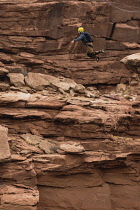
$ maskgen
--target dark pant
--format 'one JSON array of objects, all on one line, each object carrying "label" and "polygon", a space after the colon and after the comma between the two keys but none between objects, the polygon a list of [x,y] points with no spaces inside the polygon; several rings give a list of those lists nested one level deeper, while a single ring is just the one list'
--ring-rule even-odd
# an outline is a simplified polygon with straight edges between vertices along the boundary
[{"label": "dark pant", "polygon": [[86,44],[87,50],[87,56],[90,57],[96,57],[96,55],[97,55],[101,52],[99,51],[94,51],[93,47],[93,43],[91,42]]}]

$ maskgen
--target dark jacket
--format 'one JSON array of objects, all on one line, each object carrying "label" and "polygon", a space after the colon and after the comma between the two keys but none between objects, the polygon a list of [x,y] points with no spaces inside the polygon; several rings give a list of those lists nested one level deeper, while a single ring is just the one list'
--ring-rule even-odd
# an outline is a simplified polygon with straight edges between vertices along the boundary
[{"label": "dark jacket", "polygon": [[87,44],[85,43],[93,42],[91,35],[87,32],[84,32],[80,33],[80,35],[78,38],[74,39],[74,42],[81,40],[85,46]]}]

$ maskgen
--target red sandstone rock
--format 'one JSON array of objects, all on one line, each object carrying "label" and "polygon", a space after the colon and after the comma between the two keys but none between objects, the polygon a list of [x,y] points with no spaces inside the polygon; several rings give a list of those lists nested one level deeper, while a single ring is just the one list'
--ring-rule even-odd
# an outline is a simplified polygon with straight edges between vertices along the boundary
[{"label": "red sandstone rock", "polygon": [[135,53],[137,54],[133,54],[126,57],[121,60],[121,62],[122,62],[130,69],[134,70],[138,73],[140,73],[140,53]]},{"label": "red sandstone rock", "polygon": [[6,69],[2,67],[0,67],[0,75],[3,76],[7,74],[8,74],[9,71]]},{"label": "red sandstone rock", "polygon": [[35,190],[33,191],[29,189],[24,189],[16,187],[11,186],[11,188],[10,186],[4,195],[2,195],[1,199],[1,203],[2,205],[5,204],[17,205],[24,206],[34,206],[38,203],[39,199],[38,195],[38,191]]},{"label": "red sandstone rock", "polygon": [[[102,210],[140,209],[139,198],[140,138],[139,77],[139,61],[129,57],[124,65],[120,61],[131,53],[136,55],[139,51],[139,12],[127,12],[121,9],[130,10],[134,6],[139,7],[138,0],[124,0],[120,5],[108,4],[108,2],[78,1],[64,1],[54,2],[47,0],[33,0],[29,1],[5,0],[0,3],[1,8],[0,25],[0,38],[1,42],[0,65],[2,69],[1,88],[6,84],[5,92],[0,92],[0,116],[2,128],[1,135],[2,157],[5,162],[1,162],[0,169],[1,186],[0,191],[0,209],[5,210],[42,210],[46,209],[53,210],[67,209]],[[106,48],[106,54],[102,54],[100,63],[87,57],[83,45],[77,42],[73,48],[70,43],[77,35],[77,28],[80,24],[93,35],[94,45],[95,50]],[[7,82],[7,69],[11,74],[16,73],[24,75],[27,87],[11,87]],[[106,94],[115,96],[112,98],[105,98]],[[113,98],[117,96],[121,99],[118,101]],[[59,146],[63,148],[66,152],[60,151]],[[122,6],[120,10],[113,6]],[[131,64],[127,70],[126,63]],[[11,161],[7,162],[11,154]]]},{"label": "red sandstone rock", "polygon": [[25,85],[24,80],[24,75],[22,74],[13,73],[9,73],[8,76],[10,80],[10,84],[16,86],[16,87],[20,87]]},{"label": "red sandstone rock", "polygon": [[11,155],[9,146],[8,141],[8,129],[6,127],[0,126],[0,162],[5,161],[9,159],[10,159],[10,157]]},{"label": "red sandstone rock", "polygon": [[64,143],[60,144],[60,149],[69,154],[83,154],[83,153],[85,150],[83,146],[78,143],[68,142],[66,143]]}]

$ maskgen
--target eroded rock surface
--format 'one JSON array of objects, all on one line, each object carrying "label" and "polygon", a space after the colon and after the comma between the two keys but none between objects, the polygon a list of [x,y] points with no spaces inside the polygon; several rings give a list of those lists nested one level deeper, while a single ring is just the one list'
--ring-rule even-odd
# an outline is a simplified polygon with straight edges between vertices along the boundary
[{"label": "eroded rock surface", "polygon": [[[0,55],[0,161],[0,209],[5,210],[53,210],[123,210],[136,210],[140,209],[140,127],[140,94],[139,49],[140,45],[139,34],[139,23],[140,13],[136,11],[139,4],[137,0],[132,1],[124,0],[123,4],[113,1],[109,2],[77,1],[63,1],[35,0],[30,1],[24,0],[2,0],[0,4],[1,8],[0,27],[1,50]],[[77,28],[80,24],[94,36],[94,44],[95,50],[106,48],[106,54],[101,54],[101,61],[97,63],[87,57],[81,44],[77,42],[74,47],[69,44],[77,35]],[[132,10],[131,6],[135,7],[136,12],[126,12],[126,10]]]},{"label": "eroded rock surface", "polygon": [[10,157],[11,155],[9,146],[8,141],[8,129],[6,127],[0,126],[0,146],[1,144],[0,149],[0,162],[2,161],[6,161],[4,160],[10,159]]},{"label": "eroded rock surface", "polygon": [[134,72],[139,73],[140,73],[140,53],[135,53],[137,54],[133,54],[126,57],[122,59],[122,61],[127,67],[128,68],[134,70]]}]

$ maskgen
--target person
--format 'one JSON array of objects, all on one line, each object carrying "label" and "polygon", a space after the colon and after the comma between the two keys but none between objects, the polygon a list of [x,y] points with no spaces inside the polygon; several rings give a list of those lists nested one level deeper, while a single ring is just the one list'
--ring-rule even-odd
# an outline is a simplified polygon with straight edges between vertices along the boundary
[{"label": "person", "polygon": [[71,43],[73,43],[77,41],[80,41],[81,40],[86,47],[86,52],[88,57],[93,58],[95,58],[97,62],[98,62],[100,58],[95,55],[98,55],[100,53],[104,53],[104,50],[94,51],[93,47],[93,43],[92,36],[91,37],[90,33],[86,32],[84,32],[84,28],[83,27],[79,27],[78,29],[79,37],[71,41]]}]

